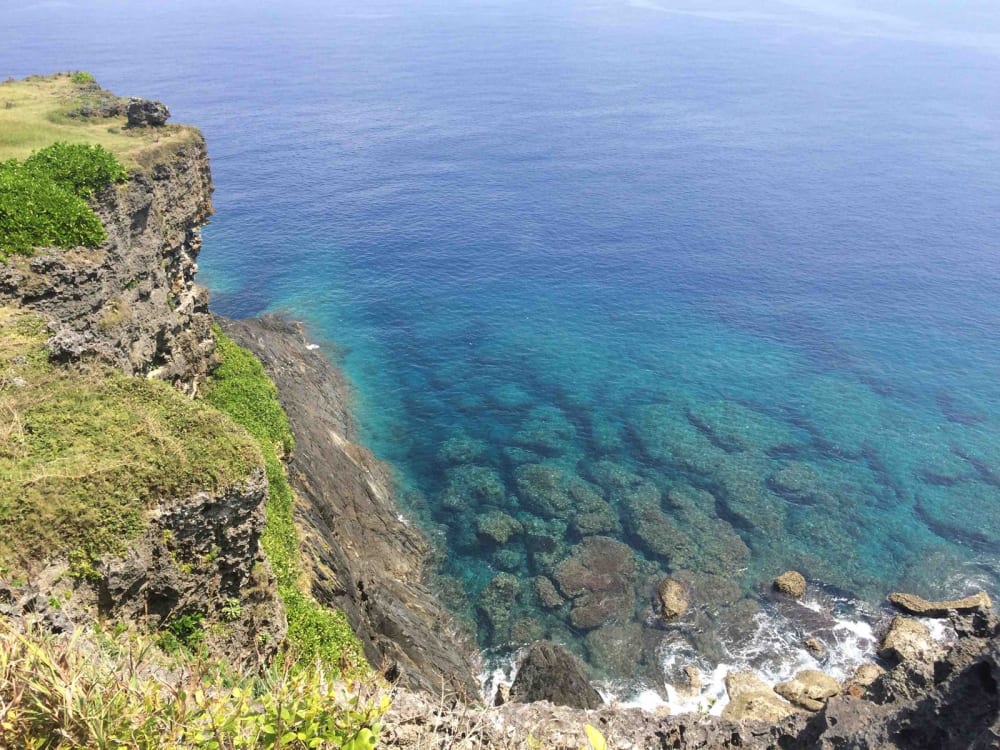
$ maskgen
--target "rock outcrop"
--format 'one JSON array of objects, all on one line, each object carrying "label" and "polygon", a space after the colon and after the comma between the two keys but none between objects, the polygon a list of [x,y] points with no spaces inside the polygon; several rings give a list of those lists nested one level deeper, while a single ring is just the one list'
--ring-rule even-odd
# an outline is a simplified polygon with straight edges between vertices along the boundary
[{"label": "rock outcrop", "polygon": [[348,392],[342,376],[321,353],[307,349],[301,326],[274,318],[254,320],[221,320],[220,325],[235,341],[253,351],[277,386],[280,400],[289,418],[297,444],[289,466],[289,477],[299,499],[296,513],[313,594],[320,603],[343,610],[361,641],[370,662],[400,684],[439,695],[443,692],[466,698],[478,697],[474,648],[445,611],[427,584],[428,564],[432,550],[424,536],[404,519],[393,497],[391,480],[385,466],[355,441]]},{"label": "rock outcrop", "polygon": [[774,691],[796,706],[812,711],[818,711],[822,709],[828,699],[840,693],[841,687],[837,680],[821,672],[814,670],[801,670],[790,680],[775,686]]},{"label": "rock outcrop", "polygon": [[725,681],[729,702],[723,710],[722,717],[733,720],[751,720],[775,723],[784,720],[795,712],[794,707],[776,694],[770,686],[754,674],[744,672],[728,674]]},{"label": "rock outcrop", "polygon": [[664,620],[669,621],[674,620],[686,612],[689,602],[688,592],[683,583],[673,578],[664,578],[657,588],[657,595],[661,614]]},{"label": "rock outcrop", "polygon": [[0,303],[12,303],[32,309],[51,324],[50,350],[59,359],[73,359],[96,356],[132,375],[147,375],[164,380],[193,395],[213,364],[214,343],[206,290],[194,283],[197,256],[201,247],[200,229],[212,212],[212,184],[204,138],[192,128],[168,147],[143,155],[144,168],[133,170],[125,184],[109,187],[91,201],[109,236],[100,249],[40,250],[30,257],[15,256],[0,266]]},{"label": "rock outcrop", "polygon": [[257,668],[269,662],[283,640],[286,624],[271,569],[260,548],[259,539],[263,530],[267,483],[262,469],[256,469],[248,478],[217,493],[202,492],[150,510],[148,529],[122,555],[110,554],[90,563],[86,575],[73,574],[66,560],[56,560],[33,576],[31,584],[23,587],[0,586],[0,613],[23,622],[35,621],[58,633],[99,619],[141,624],[152,630],[165,629],[184,617],[201,632],[202,644],[237,668]]},{"label": "rock outcrop", "polygon": [[130,98],[126,106],[127,127],[131,128],[142,127],[156,127],[163,126],[170,117],[169,109],[161,102],[138,98]]},{"label": "rock outcrop", "polygon": [[584,709],[596,709],[605,703],[599,693],[591,685],[579,660],[564,648],[548,641],[537,641],[529,646],[520,662],[516,676],[510,690],[510,701],[524,703],[547,701],[555,705]]},{"label": "rock outcrop", "polygon": [[774,579],[772,586],[774,590],[787,596],[798,599],[804,595],[806,590],[806,582],[804,577],[796,571],[787,571]]},{"label": "rock outcrop", "polygon": [[989,611],[992,606],[989,596],[982,591],[976,594],[956,600],[930,601],[915,595],[904,593],[893,593],[888,596],[888,600],[896,607],[909,614],[922,617],[947,617],[950,611],[955,611],[961,613],[979,611]]},{"label": "rock outcrop", "polygon": [[932,662],[937,655],[940,649],[938,645],[931,636],[928,627],[916,620],[902,616],[894,618],[888,631],[882,641],[879,651],[881,657],[890,660],[911,663]]},{"label": "rock outcrop", "polygon": [[[550,750],[577,750],[588,745],[583,728],[586,723],[596,727],[605,735],[609,748],[670,748],[675,750],[730,748],[745,750],[870,750],[899,749],[984,750],[1000,746],[1000,625],[993,616],[975,618],[970,616],[953,621],[960,639],[937,663],[937,675],[912,698],[903,697],[882,702],[857,698],[852,691],[828,698],[817,713],[795,709],[755,675],[735,674],[726,679],[733,701],[721,717],[686,714],[666,717],[635,709],[607,705],[596,710],[582,710],[540,702],[524,704],[513,703],[473,712],[443,708],[433,696],[404,692],[395,694],[382,739],[387,746],[403,748],[447,747],[523,748],[528,736]],[[905,679],[905,664],[880,674],[878,669],[866,669],[857,681]]]}]

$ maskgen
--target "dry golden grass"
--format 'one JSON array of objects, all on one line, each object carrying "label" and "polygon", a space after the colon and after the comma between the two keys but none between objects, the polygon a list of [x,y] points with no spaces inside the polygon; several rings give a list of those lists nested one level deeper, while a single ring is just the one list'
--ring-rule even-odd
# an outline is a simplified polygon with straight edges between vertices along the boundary
[{"label": "dry golden grass", "polygon": [[0,161],[25,158],[35,151],[56,142],[99,144],[116,155],[127,168],[140,167],[148,164],[150,155],[171,147],[200,139],[201,135],[195,128],[181,125],[169,125],[158,128],[126,129],[126,117],[71,117],[68,113],[79,107],[84,98],[94,95],[95,88],[74,82],[68,72],[49,76],[34,76],[18,81],[0,82]]}]

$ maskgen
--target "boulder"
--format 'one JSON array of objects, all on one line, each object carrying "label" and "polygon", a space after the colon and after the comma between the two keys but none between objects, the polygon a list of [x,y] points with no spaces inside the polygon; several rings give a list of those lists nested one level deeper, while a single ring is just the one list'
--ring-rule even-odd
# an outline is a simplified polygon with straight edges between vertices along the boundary
[{"label": "boulder", "polygon": [[492,706],[497,707],[504,705],[510,701],[510,695],[511,685],[506,683],[499,682],[494,693]]},{"label": "boulder", "polygon": [[657,596],[661,609],[661,613],[664,620],[671,621],[682,615],[687,610],[689,603],[689,597],[688,592],[684,584],[673,578],[667,577],[658,585]]},{"label": "boulder", "polygon": [[915,595],[897,592],[889,595],[888,600],[896,607],[909,614],[925,617],[947,617],[952,610],[961,613],[983,611],[989,611],[992,607],[991,600],[985,592],[980,592],[964,598],[955,600],[930,601]]},{"label": "boulder", "polygon": [[511,516],[501,511],[493,511],[478,517],[477,522],[477,528],[479,536],[497,545],[505,545],[511,537],[521,534],[523,530],[522,524]]},{"label": "boulder", "polygon": [[755,720],[777,723],[795,713],[795,707],[777,695],[772,688],[752,673],[729,673],[725,679],[726,690],[730,700],[722,712],[722,717],[736,721]]},{"label": "boulder", "polygon": [[878,665],[873,663],[867,663],[859,666],[851,677],[844,682],[842,687],[844,693],[856,698],[860,698],[864,696],[870,686],[880,677],[885,673],[884,669]]},{"label": "boulder", "polygon": [[597,709],[605,702],[590,683],[579,660],[564,648],[548,641],[536,641],[528,649],[521,661],[514,681],[510,690],[510,702],[529,703],[539,701],[548,701],[554,704],[582,709]]},{"label": "boulder", "polygon": [[916,620],[906,617],[898,616],[893,619],[889,629],[882,641],[878,654],[883,658],[900,662],[917,663],[932,662],[940,650],[938,644],[933,640],[927,627]]},{"label": "boulder", "polygon": [[681,678],[674,686],[679,693],[688,697],[696,695],[700,690],[703,684],[701,672],[698,667],[691,665],[687,665],[682,670],[682,674]]},{"label": "boulder", "polygon": [[795,571],[787,571],[774,579],[772,586],[774,590],[787,596],[798,599],[804,595],[806,590],[806,582],[804,577],[799,573]]},{"label": "boulder", "polygon": [[790,680],[775,686],[774,691],[793,704],[814,712],[823,708],[827,699],[841,693],[841,687],[837,680],[821,672],[814,670],[801,670]]},{"label": "boulder", "polygon": [[822,641],[814,637],[810,637],[803,640],[803,645],[816,659],[822,659],[827,655],[827,650]]},{"label": "boulder", "polygon": [[556,609],[562,606],[565,602],[564,598],[560,595],[555,586],[550,579],[544,576],[540,576],[535,579],[535,591],[543,607],[547,609]]},{"label": "boulder", "polygon": [[138,98],[131,98],[126,107],[127,127],[131,128],[163,126],[170,116],[168,108],[162,102]]}]

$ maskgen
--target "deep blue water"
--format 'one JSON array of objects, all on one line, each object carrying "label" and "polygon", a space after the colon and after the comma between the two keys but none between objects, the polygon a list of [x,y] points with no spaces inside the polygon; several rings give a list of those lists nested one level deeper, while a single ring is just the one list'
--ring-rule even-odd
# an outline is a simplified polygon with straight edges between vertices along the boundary
[{"label": "deep blue water", "polygon": [[[933,596],[998,585],[1000,565],[1000,9],[986,1],[942,9],[937,2],[555,0],[551,2],[374,0],[367,2],[131,2],[2,0],[0,76],[80,68],[117,93],[158,97],[208,135],[217,190],[200,266],[218,312],[242,317],[279,309],[304,319],[355,384],[363,439],[397,468],[403,500],[446,545],[455,604],[477,619],[482,645],[503,650],[540,634],[566,641],[609,675],[642,671],[605,645],[625,640],[646,670],[662,656],[661,631],[650,625],[650,587],[666,572],[686,577],[700,606],[678,631],[711,661],[730,655],[771,576],[793,567],[847,600],[873,604],[895,587]],[[615,596],[612,619],[589,637],[569,606],[543,610],[531,577],[549,575],[593,532],[625,541],[637,554],[638,574]],[[501,511],[522,525],[504,544],[489,544],[476,528],[498,522]],[[722,633],[723,651],[699,635],[707,625]]]}]

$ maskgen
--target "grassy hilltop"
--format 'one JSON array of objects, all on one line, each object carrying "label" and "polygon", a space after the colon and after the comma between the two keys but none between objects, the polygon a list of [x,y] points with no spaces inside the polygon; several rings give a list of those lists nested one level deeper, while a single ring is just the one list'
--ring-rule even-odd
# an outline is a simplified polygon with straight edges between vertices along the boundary
[{"label": "grassy hilltop", "polygon": [[126,128],[127,120],[123,113],[101,116],[101,112],[113,111],[121,99],[100,88],[87,73],[62,73],[49,76],[34,76],[21,80],[8,80],[0,84],[0,162],[10,159],[24,160],[33,152],[56,142],[83,143],[101,146],[117,156],[126,168],[140,168],[154,163],[158,154],[197,137],[199,131],[191,126],[169,124],[158,128]]}]

